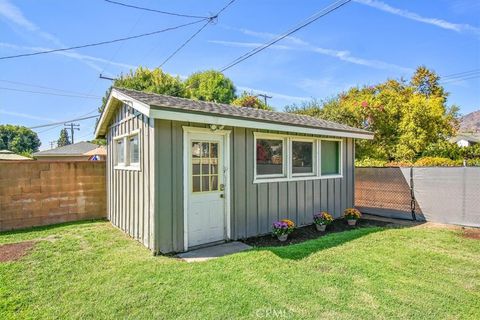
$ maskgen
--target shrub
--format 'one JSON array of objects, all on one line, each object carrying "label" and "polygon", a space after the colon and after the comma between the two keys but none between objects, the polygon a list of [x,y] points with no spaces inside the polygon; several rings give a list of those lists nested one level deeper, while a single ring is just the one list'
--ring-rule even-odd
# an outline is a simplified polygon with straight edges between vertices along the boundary
[{"label": "shrub", "polygon": [[422,153],[422,157],[436,157],[454,159],[461,159],[462,157],[461,152],[462,154],[462,148],[457,145],[457,144],[446,141],[442,141],[428,145]]},{"label": "shrub", "polygon": [[402,160],[404,161],[394,161],[386,163],[385,167],[409,167],[413,166],[413,164],[412,162],[407,160]]},{"label": "shrub", "polygon": [[421,158],[415,162],[415,166],[423,167],[438,166],[444,166],[448,167],[457,166],[462,166],[464,161],[460,160],[453,160],[448,158],[436,157],[424,157],[422,158]]},{"label": "shrub", "polygon": [[348,208],[344,210],[344,218],[348,220],[352,220],[350,219],[356,220],[360,219],[361,215],[360,211],[354,208]]},{"label": "shrub", "polygon": [[384,167],[387,163],[387,161],[383,160],[367,158],[363,158],[365,159],[355,161],[355,166],[358,167]]},{"label": "shrub", "polygon": [[272,234],[276,236],[280,236],[282,235],[289,234],[294,231],[295,224],[294,222],[288,219],[282,219],[284,220],[277,221],[273,223],[272,228]]},{"label": "shrub", "polygon": [[480,158],[475,158],[477,159],[470,159],[466,160],[466,165],[469,166],[480,166]]},{"label": "shrub", "polygon": [[314,214],[313,219],[315,224],[320,225],[327,225],[333,222],[334,219],[333,218],[328,212],[322,211],[324,212],[321,212]]}]

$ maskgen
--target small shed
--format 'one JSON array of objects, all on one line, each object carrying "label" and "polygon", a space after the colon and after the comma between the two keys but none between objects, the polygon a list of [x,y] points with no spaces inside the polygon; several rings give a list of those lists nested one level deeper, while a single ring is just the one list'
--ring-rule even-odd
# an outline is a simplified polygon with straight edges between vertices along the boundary
[{"label": "small shed", "polygon": [[79,142],[47,150],[40,151],[33,154],[33,156],[39,160],[52,161],[88,161],[92,156],[91,152],[98,149],[101,146],[85,141]]},{"label": "small shed", "polygon": [[31,158],[16,154],[13,152],[9,150],[0,150],[0,161],[17,161],[34,160]]},{"label": "small shed", "polygon": [[156,253],[182,252],[200,246],[270,233],[272,222],[287,217],[299,226],[312,224],[314,212],[325,210],[339,218],[345,208],[354,206],[354,139],[371,139],[374,135],[367,131],[320,119],[301,115],[254,109],[161,95],[113,87],[96,129],[95,137],[107,139],[107,198],[108,218],[115,225]]}]

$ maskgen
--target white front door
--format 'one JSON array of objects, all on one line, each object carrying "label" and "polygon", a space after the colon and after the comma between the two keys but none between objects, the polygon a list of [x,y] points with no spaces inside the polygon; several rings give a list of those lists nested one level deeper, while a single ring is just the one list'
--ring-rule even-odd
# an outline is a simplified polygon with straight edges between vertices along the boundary
[{"label": "white front door", "polygon": [[187,146],[188,168],[186,171],[188,179],[187,202],[186,222],[187,230],[187,242],[189,247],[225,240],[227,237],[226,218],[225,189],[226,173],[224,153],[225,152],[224,139],[223,135],[212,133],[187,133]]}]

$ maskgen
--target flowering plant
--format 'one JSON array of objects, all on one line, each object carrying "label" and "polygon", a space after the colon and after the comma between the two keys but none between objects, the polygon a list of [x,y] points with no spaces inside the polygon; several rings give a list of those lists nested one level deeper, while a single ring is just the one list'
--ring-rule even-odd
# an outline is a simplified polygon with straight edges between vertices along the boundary
[{"label": "flowering plant", "polygon": [[286,219],[282,219],[282,220],[274,222],[272,226],[272,234],[276,236],[287,235],[291,233],[294,229],[295,225],[293,221]]},{"label": "flowering plant", "polygon": [[360,211],[354,208],[346,208],[344,212],[344,218],[348,220],[356,220],[360,219],[361,215]]},{"label": "flowering plant", "polygon": [[324,211],[314,214],[313,219],[315,224],[320,225],[327,225],[333,222],[333,217],[327,212]]}]

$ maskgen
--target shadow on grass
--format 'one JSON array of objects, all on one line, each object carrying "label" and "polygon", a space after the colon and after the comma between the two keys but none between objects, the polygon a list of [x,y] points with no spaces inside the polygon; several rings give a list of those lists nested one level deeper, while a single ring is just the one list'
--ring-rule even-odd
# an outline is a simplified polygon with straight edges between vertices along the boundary
[{"label": "shadow on grass", "polygon": [[16,235],[33,232],[46,231],[71,226],[78,226],[82,225],[109,221],[106,219],[88,219],[86,220],[74,221],[48,225],[42,226],[31,227],[13,230],[4,231],[0,232],[0,236]]},{"label": "shadow on grass", "polygon": [[268,247],[258,248],[255,250],[263,251],[267,250],[273,253],[282,259],[299,260],[303,259],[320,251],[335,247],[340,246],[349,242],[374,233],[383,231],[389,229],[382,227],[364,227],[357,229],[335,233],[333,233],[311,240],[287,246],[275,247]]}]

